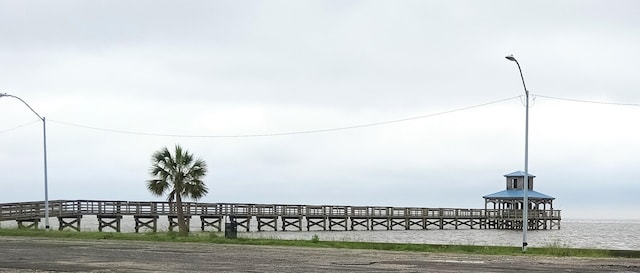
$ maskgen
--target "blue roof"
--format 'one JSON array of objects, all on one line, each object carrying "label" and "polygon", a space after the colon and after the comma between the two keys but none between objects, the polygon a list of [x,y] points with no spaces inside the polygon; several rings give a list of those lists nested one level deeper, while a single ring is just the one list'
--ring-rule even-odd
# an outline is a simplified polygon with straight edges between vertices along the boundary
[{"label": "blue roof", "polygon": [[[509,174],[503,175],[506,177],[523,177],[525,176],[525,172],[521,171],[517,171]],[[529,177],[535,177],[535,175],[529,173],[528,176]]]},{"label": "blue roof", "polygon": [[[522,190],[517,190],[513,189],[511,190],[506,190],[483,196],[483,198],[488,199],[523,199],[524,195]],[[527,193],[528,199],[555,199],[554,197],[532,190],[528,190]]]}]

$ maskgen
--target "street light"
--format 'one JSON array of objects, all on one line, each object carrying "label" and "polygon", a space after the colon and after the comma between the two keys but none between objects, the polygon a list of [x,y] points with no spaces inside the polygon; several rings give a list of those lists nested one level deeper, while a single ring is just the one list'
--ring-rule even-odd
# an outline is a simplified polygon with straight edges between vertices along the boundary
[{"label": "street light", "polygon": [[527,90],[521,68],[516,58],[512,55],[505,56],[505,58],[516,63],[518,67],[523,85],[525,93],[526,101],[526,110],[525,133],[525,158],[524,165],[525,163],[523,190],[523,242],[522,251],[526,253],[527,247],[527,240],[528,218],[528,187],[529,183],[528,174],[528,138],[529,116],[529,91]]},{"label": "street light", "polygon": [[43,123],[43,129],[44,151],[44,183],[45,205],[45,230],[49,230],[50,226],[49,225],[49,210],[48,191],[48,187],[47,164],[47,156],[46,125],[46,121],[45,117],[40,116],[32,107],[19,97],[12,95],[4,93],[0,93],[0,97],[11,97],[19,100],[27,106]]}]

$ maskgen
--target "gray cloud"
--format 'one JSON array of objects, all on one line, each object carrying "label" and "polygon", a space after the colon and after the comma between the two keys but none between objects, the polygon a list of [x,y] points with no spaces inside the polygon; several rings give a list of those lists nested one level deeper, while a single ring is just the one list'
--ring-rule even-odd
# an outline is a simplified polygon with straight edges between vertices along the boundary
[{"label": "gray cloud", "polygon": [[[185,138],[124,134],[71,126],[62,122],[123,131],[181,135],[234,135],[278,133],[342,127],[431,114],[512,97],[524,94],[516,65],[503,57],[513,52],[521,62],[528,88],[535,94],[571,99],[639,103],[637,64],[640,60],[636,1],[539,1],[534,3],[507,1],[405,1],[394,3],[379,1],[248,1],[185,1],[179,5],[169,1],[118,1],[0,2],[0,90],[23,98],[48,119],[51,197],[55,199],[155,199],[144,188],[150,154],[163,146],[179,143],[207,161],[212,169],[207,181],[212,191],[203,201],[467,207],[483,207],[481,196],[503,189],[503,175],[523,168],[524,109],[518,99],[439,116],[353,130],[262,138]],[[531,113],[530,171],[538,176],[535,189],[557,197],[558,206],[570,217],[584,217],[591,200],[575,196],[602,196],[602,208],[617,212],[620,206],[639,208],[635,201],[640,130],[635,124],[639,107],[591,104],[536,97]],[[36,123],[0,134],[0,182],[19,185],[0,192],[0,202],[41,199],[41,127]],[[9,98],[0,98],[0,131],[38,120],[24,106]]]}]

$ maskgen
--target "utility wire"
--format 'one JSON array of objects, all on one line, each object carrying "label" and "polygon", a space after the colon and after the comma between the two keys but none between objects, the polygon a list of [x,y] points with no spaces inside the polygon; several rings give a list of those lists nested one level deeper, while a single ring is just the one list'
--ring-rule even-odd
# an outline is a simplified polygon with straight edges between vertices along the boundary
[{"label": "utility wire", "polygon": [[550,99],[567,101],[584,103],[599,104],[612,105],[629,106],[640,107],[640,104],[632,103],[624,103],[608,102],[594,101],[584,100],[572,99],[556,97],[543,95],[537,94],[536,96]]},{"label": "utility wire", "polygon": [[17,126],[12,128],[7,129],[0,131],[0,134],[8,132],[14,130],[30,125],[42,121],[40,120],[36,120],[34,121],[20,125]]},{"label": "utility wire", "polygon": [[169,134],[151,133],[109,129],[83,125],[49,119],[49,121],[65,125],[82,128],[109,132],[127,134],[148,136],[167,137],[198,138],[240,138],[263,137],[295,135],[320,133],[353,129],[376,126],[394,123],[404,122],[414,120],[432,117],[481,107],[499,103],[521,97],[522,96],[517,96],[494,101],[450,110],[441,112],[418,116],[400,119],[379,122],[364,124],[340,127],[312,130],[288,132],[276,133],[252,134],[222,135],[193,135]]},{"label": "utility wire", "polygon": [[[167,134],[140,132],[110,129],[96,127],[83,125],[60,121],[50,120],[48,121],[69,126],[108,132],[125,134],[142,135],[146,136],[169,137],[198,138],[239,138],[262,137],[277,136],[294,135],[320,133],[326,132],[346,130],[369,127],[402,122],[432,117],[481,107],[523,97],[522,95],[504,99],[476,105],[469,106],[436,113],[412,117],[386,121],[365,124],[340,127],[323,129],[289,132],[257,134],[229,135],[193,135]],[[572,99],[549,96],[537,94],[531,94],[535,96],[549,99],[585,103],[640,107],[640,104],[632,103],[628,103],[606,102]],[[0,134],[21,128],[32,124],[39,121],[35,121],[0,131]]]}]

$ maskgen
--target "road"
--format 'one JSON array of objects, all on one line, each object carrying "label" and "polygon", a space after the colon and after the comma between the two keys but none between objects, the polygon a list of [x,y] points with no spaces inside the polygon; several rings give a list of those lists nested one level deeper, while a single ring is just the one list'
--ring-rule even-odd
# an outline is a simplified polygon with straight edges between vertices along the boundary
[{"label": "road", "polygon": [[562,258],[549,257],[442,254],[364,250],[287,247],[230,245],[193,243],[171,243],[127,241],[56,239],[0,236],[0,272],[162,272],[418,272],[519,272],[611,272],[640,272],[640,259],[624,259]]}]

